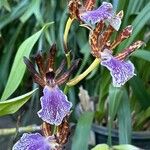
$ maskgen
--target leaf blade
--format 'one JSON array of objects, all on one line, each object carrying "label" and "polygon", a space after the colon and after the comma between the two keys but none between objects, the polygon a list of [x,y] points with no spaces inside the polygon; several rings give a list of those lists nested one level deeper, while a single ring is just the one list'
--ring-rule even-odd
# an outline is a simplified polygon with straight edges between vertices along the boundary
[{"label": "leaf blade", "polygon": [[108,143],[110,147],[112,145],[111,134],[112,129],[113,121],[118,111],[120,103],[122,98],[123,92],[122,87],[113,87],[111,84],[109,90],[109,95],[108,97],[109,101],[108,120]]},{"label": "leaf blade", "polygon": [[126,90],[125,91],[125,87],[123,90],[123,94],[121,102],[119,107],[118,114],[119,131],[119,144],[130,144],[131,142],[131,129],[132,131],[131,123],[132,125],[131,120],[131,114],[129,100],[128,94]]},{"label": "leaf blade", "polygon": [[27,102],[32,95],[37,89],[33,90],[32,91],[25,94],[12,99],[6,101],[0,102],[0,116],[2,116],[15,113],[17,111]]},{"label": "leaf blade", "polygon": [[29,57],[29,55],[33,47],[39,38],[45,28],[46,28],[51,24],[53,23],[47,23],[43,28],[25,40],[20,46],[17,52],[11,69],[6,86],[2,95],[1,99],[2,101],[6,99],[16,90],[20,83],[22,79],[25,72],[26,67],[24,63],[23,62],[23,56]]},{"label": "leaf blade", "polygon": [[132,55],[132,56],[143,59],[143,60],[148,61],[150,62],[150,52],[146,50],[139,50],[135,51]]},{"label": "leaf blade", "polygon": [[94,115],[94,113],[92,112],[84,112],[80,117],[78,121],[78,122],[75,132],[74,136],[72,141],[73,141],[71,150],[75,150],[79,149],[86,150],[88,149],[88,140],[91,126]]}]

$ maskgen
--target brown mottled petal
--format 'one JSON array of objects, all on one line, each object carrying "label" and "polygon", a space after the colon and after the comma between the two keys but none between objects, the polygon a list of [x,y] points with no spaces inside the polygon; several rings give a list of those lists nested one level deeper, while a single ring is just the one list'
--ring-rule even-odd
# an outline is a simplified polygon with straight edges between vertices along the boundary
[{"label": "brown mottled petal", "polygon": [[107,31],[103,31],[105,32],[101,34],[98,39],[98,46],[100,51],[103,51],[104,47],[106,47],[107,43],[108,42],[110,37],[112,34],[114,30],[114,29],[110,24],[107,29],[105,30]]},{"label": "brown mottled petal", "polygon": [[78,18],[79,14],[79,9],[81,5],[81,4],[80,0],[70,0],[68,5],[69,13],[70,13],[70,17],[71,19]]},{"label": "brown mottled petal", "polygon": [[93,31],[92,30],[89,36],[89,41],[91,48],[91,52],[94,57],[99,57],[99,51],[98,40],[100,32],[103,30],[104,26],[104,22],[102,21],[98,23]]},{"label": "brown mottled petal", "polygon": [[68,116],[64,118],[62,124],[58,126],[58,131],[56,136],[57,140],[58,143],[62,145],[66,143],[68,141],[68,137],[70,132],[70,129],[68,121]]},{"label": "brown mottled petal", "polygon": [[141,47],[144,43],[143,41],[137,41],[131,45],[127,48],[124,49],[123,52],[119,53],[115,58],[117,58],[119,60],[123,60],[133,52],[137,49]]},{"label": "brown mottled petal", "polygon": [[35,58],[36,63],[38,67],[39,72],[44,79],[45,75],[45,74],[43,61],[41,53],[40,52],[36,54],[34,58]]},{"label": "brown mottled petal", "polygon": [[90,11],[94,8],[96,1],[97,0],[85,0],[84,2],[84,6],[86,9],[86,11]]},{"label": "brown mottled petal", "polygon": [[41,128],[42,128],[42,132],[45,137],[48,137],[52,135],[51,125],[45,122],[43,122]]},{"label": "brown mottled petal", "polygon": [[26,63],[27,68],[32,75],[36,83],[37,83],[43,87],[46,85],[46,81],[45,83],[44,79],[42,79],[38,73],[34,68],[34,66],[31,62],[30,60],[25,57],[23,58],[24,60],[25,65]]},{"label": "brown mottled petal", "polygon": [[118,46],[122,41],[130,37],[132,33],[133,29],[131,25],[128,26],[124,29],[123,30],[118,36],[114,42],[110,45],[110,49],[112,50]]},{"label": "brown mottled petal", "polygon": [[70,76],[77,67],[79,63],[80,59],[76,59],[78,60],[75,60],[73,64],[69,69],[69,70],[62,75],[58,78],[55,80],[55,83],[58,85],[60,85],[66,82]]},{"label": "brown mottled petal", "polygon": [[49,54],[47,60],[47,67],[46,72],[53,71],[54,69],[54,64],[56,52],[56,44],[53,44],[50,49]]}]

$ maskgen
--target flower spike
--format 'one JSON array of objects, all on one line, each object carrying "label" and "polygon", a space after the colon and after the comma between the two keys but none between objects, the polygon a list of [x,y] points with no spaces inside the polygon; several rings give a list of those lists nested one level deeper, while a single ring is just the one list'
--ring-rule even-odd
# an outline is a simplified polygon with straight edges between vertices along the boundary
[{"label": "flower spike", "polygon": [[[40,70],[40,74],[35,70],[33,64],[26,58],[24,58],[24,61],[27,66],[27,67],[32,74],[37,83],[41,85],[44,89],[43,90],[43,95],[41,98],[41,110],[38,111],[38,115],[41,119],[47,123],[58,126],[59,125],[61,124],[64,117],[70,113],[70,110],[72,106],[72,103],[68,101],[67,96],[59,89],[58,85],[60,85],[64,83],[78,66],[79,60],[75,60],[75,61],[71,67],[66,72],[62,74],[58,77],[58,76],[62,71],[64,68],[65,62],[62,62],[59,68],[56,72],[58,74],[55,74],[54,65],[54,61],[56,53],[56,46],[57,45],[53,44],[50,49],[50,51],[44,62],[42,61],[44,60],[41,56],[43,55],[37,55],[36,60],[37,66],[38,64]],[[41,66],[41,61],[44,64],[42,65]],[[43,72],[44,68],[46,68],[45,71],[44,70]],[[47,66],[42,66],[45,65]]]}]

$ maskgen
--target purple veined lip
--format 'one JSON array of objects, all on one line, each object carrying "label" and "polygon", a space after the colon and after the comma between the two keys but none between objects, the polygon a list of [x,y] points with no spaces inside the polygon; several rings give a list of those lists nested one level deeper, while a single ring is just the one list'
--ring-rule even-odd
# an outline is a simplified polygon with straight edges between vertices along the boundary
[{"label": "purple veined lip", "polygon": [[103,52],[101,56],[102,58],[101,65],[106,67],[109,70],[112,77],[113,82],[113,86],[116,87],[121,87],[123,85],[130,79],[135,75],[137,75],[134,72],[135,68],[132,62],[128,60],[129,61],[121,61],[115,58],[110,54],[107,55],[106,52],[104,55]]},{"label": "purple veined lip", "polygon": [[103,2],[101,6],[98,9],[90,11],[87,11],[80,14],[80,19],[85,22],[85,23],[94,25],[99,22],[103,20],[105,20],[117,31],[119,30],[121,23],[121,19],[117,16],[115,14],[113,10],[113,7],[111,3]]},{"label": "purple veined lip", "polygon": [[86,23],[91,23],[92,25],[98,23],[96,22],[101,22],[99,21],[104,20],[112,17],[113,13],[112,8],[113,8],[111,3],[103,2],[101,6],[97,9],[96,10],[88,11],[81,13],[80,16],[81,20],[82,20]]},{"label": "purple veined lip", "polygon": [[24,133],[20,139],[20,140],[17,141],[13,147],[12,150],[51,150],[55,148],[58,144],[55,142],[53,137],[48,137],[46,138],[41,135],[42,134],[36,133],[32,134],[31,132],[31,134],[27,133]]},{"label": "purple veined lip", "polygon": [[55,125],[57,126],[61,124],[63,119],[66,115],[70,113],[70,110],[72,106],[72,103],[68,101],[67,96],[61,91],[57,85],[53,87],[51,87],[45,86],[43,90],[43,94],[44,94],[41,98],[41,110],[38,111],[38,116],[44,121],[50,124]]}]

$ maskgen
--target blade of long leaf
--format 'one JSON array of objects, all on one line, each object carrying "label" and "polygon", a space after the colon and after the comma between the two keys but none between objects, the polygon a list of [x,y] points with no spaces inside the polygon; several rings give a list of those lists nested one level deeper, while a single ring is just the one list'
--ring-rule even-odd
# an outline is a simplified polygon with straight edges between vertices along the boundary
[{"label": "blade of long leaf", "polygon": [[41,4],[41,0],[38,0],[34,1],[36,0],[32,0],[28,7],[28,8],[25,12],[21,17],[20,19],[24,24],[33,14],[37,14],[35,13],[39,12],[40,4]]},{"label": "blade of long leaf", "polygon": [[126,90],[124,89],[123,88],[123,93],[121,102],[119,106],[118,115],[119,131],[119,144],[130,144],[131,142],[131,123],[132,125],[131,120],[131,114],[130,109],[129,98]]},{"label": "blade of long leaf", "polygon": [[82,114],[78,121],[74,136],[72,141],[73,141],[71,150],[88,150],[88,142],[90,130],[92,122],[94,115],[94,113],[92,112],[86,112]]},{"label": "blade of long leaf", "polygon": [[22,79],[25,72],[25,68],[26,69],[24,62],[23,64],[23,56],[29,57],[29,55],[33,47],[37,41],[44,30],[46,28],[51,24],[53,23],[49,23],[47,24],[39,31],[34,34],[30,37],[25,40],[20,46],[16,54],[11,70],[6,86],[2,95],[2,98],[0,99],[4,100],[6,99],[16,90],[20,83]]},{"label": "blade of long leaf", "polygon": [[0,10],[3,6],[6,10],[11,11],[10,4],[9,6],[8,0],[1,0],[0,5]]},{"label": "blade of long leaf", "polygon": [[128,5],[129,0],[123,1],[118,0],[118,4],[117,9],[118,11],[123,10],[125,10],[127,5]]},{"label": "blade of long leaf", "polygon": [[3,54],[1,55],[0,66],[0,70],[4,70],[0,73],[1,84],[0,85],[0,90],[2,92],[1,90],[4,89],[4,85],[6,84],[9,73],[9,71],[10,61],[13,53],[15,49],[14,48],[16,40],[23,26],[23,24],[19,24],[19,25],[16,29],[16,30],[15,34],[14,34],[9,42],[8,42],[3,51]]},{"label": "blade of long leaf", "polygon": [[121,44],[120,45],[118,48],[119,52],[120,51],[125,47],[129,46],[133,41],[138,34],[149,20],[150,18],[150,12],[149,14],[150,10],[150,1],[142,10],[139,14],[135,19],[132,24],[134,31],[133,29],[133,33],[131,37],[127,40]]},{"label": "blade of long leaf", "polygon": [[13,8],[11,12],[5,15],[0,17],[0,30],[8,24],[9,23],[14,21],[12,20],[14,20],[20,16],[24,13],[28,6],[28,2],[29,1],[25,0],[21,2],[14,8]]},{"label": "blade of long leaf", "polygon": [[[131,15],[137,11],[138,11],[137,7],[139,7],[141,3],[144,3],[140,0],[138,0],[134,1],[130,0],[128,4],[127,8],[125,12],[125,16],[123,20],[123,26],[122,24],[123,27],[127,26],[130,15]],[[122,1],[119,2],[122,3]]]},{"label": "blade of long leaf", "polygon": [[150,51],[144,50],[139,50],[135,51],[132,55],[132,56],[143,59],[144,60],[149,61],[150,63]]},{"label": "blade of long leaf", "polygon": [[134,94],[137,98],[137,99],[139,102],[142,109],[145,109],[149,107],[150,105],[150,96],[147,92],[142,81],[138,76],[134,76],[129,82],[132,88]]},{"label": "blade of long leaf", "polygon": [[15,113],[17,111],[27,102],[32,95],[37,89],[36,89],[32,91],[20,96],[6,101],[0,102],[0,116],[2,116]]},{"label": "blade of long leaf", "polygon": [[149,107],[145,110],[144,110],[138,114],[137,115],[137,119],[138,121],[136,125],[135,124],[136,127],[134,128],[137,128],[142,127],[144,122],[150,118],[150,107]]},{"label": "blade of long leaf", "polygon": [[113,87],[111,84],[109,90],[109,94],[108,98],[109,100],[109,104],[108,108],[109,106],[108,110],[109,108],[108,117],[108,143],[111,147],[112,142],[111,141],[111,136],[112,124],[115,117],[118,111],[119,106],[123,95],[123,91],[122,88]]}]

